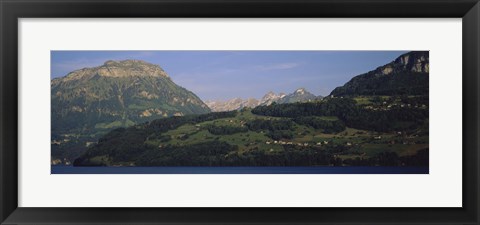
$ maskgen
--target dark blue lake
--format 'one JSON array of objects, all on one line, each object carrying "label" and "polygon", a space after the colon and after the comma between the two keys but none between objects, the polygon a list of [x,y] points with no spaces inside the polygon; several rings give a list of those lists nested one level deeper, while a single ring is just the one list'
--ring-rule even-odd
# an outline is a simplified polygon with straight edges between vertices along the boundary
[{"label": "dark blue lake", "polygon": [[51,166],[51,173],[54,174],[429,174],[429,167],[357,167],[353,166],[343,167],[270,167],[84,167],[62,166]]}]

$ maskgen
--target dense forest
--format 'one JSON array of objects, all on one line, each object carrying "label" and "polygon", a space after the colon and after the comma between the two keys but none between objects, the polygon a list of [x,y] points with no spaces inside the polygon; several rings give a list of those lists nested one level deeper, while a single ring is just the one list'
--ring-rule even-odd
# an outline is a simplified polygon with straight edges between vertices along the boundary
[{"label": "dense forest", "polygon": [[[294,121],[301,124],[306,124],[315,128],[327,128],[327,132],[339,132],[346,126],[359,129],[379,131],[381,132],[407,129],[411,130],[423,125],[425,120],[428,119],[428,98],[422,97],[408,97],[405,96],[394,99],[400,102],[392,106],[392,100],[383,101],[379,98],[373,98],[372,101],[376,110],[372,110],[373,108],[359,106],[353,98],[330,98],[325,101],[313,103],[275,104],[268,106],[260,106],[253,109],[251,113],[267,116],[294,118]],[[343,122],[330,122],[316,118],[320,116],[334,116],[339,118]],[[386,105],[391,106],[386,110],[382,110],[381,105]],[[405,105],[426,106],[424,107],[405,107]]]}]

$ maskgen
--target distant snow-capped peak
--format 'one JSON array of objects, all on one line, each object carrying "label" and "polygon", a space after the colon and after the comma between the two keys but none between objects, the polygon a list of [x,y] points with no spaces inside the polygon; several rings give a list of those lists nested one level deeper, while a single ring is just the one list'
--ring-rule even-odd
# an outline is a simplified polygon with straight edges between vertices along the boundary
[{"label": "distant snow-capped peak", "polygon": [[225,101],[204,101],[212,111],[227,111],[238,110],[247,107],[253,108],[260,105],[270,105],[274,102],[278,104],[300,102],[306,102],[314,100],[319,98],[309,92],[304,88],[300,88],[289,94],[281,93],[277,94],[271,90],[267,93],[259,100],[252,98],[245,99],[239,98],[235,98]]},{"label": "distant snow-capped peak", "polygon": [[302,95],[306,93],[306,90],[304,88],[300,88],[296,90],[295,93],[297,94],[301,94]]}]

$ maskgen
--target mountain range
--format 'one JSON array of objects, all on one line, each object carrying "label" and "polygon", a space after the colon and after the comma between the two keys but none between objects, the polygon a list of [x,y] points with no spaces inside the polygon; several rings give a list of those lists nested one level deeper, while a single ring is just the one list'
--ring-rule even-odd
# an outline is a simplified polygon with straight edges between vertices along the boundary
[{"label": "mountain range", "polygon": [[224,101],[205,101],[208,107],[214,112],[227,111],[238,110],[242,109],[246,107],[251,108],[262,105],[270,105],[273,103],[279,104],[301,102],[307,102],[316,100],[322,98],[322,96],[316,96],[309,92],[304,88],[300,88],[289,94],[281,93],[277,94],[271,91],[264,95],[261,99],[249,98],[248,99],[236,98]]}]

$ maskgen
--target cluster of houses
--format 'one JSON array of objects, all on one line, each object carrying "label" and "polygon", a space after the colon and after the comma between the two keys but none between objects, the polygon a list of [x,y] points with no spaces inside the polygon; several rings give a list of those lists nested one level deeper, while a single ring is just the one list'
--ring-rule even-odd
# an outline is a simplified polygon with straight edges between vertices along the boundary
[{"label": "cluster of houses", "polygon": [[63,143],[66,143],[70,141],[70,139],[66,138],[62,139],[64,140],[52,140],[51,143],[53,145],[59,145]]},{"label": "cluster of houses", "polygon": [[85,145],[85,147],[89,147],[97,143],[98,142],[89,142],[87,141]]},{"label": "cluster of houses", "polygon": [[[225,122],[234,123],[238,122],[237,121],[230,119],[231,120],[227,119],[226,118]],[[242,120],[239,121],[241,127],[245,126],[246,122]]]},{"label": "cluster of houses", "polygon": [[68,159],[64,158],[63,161],[60,159],[52,159],[51,161],[51,165],[61,165],[63,164],[68,166],[72,164],[71,163]]},{"label": "cluster of houses", "polygon": [[[292,142],[278,141],[274,140],[276,141],[266,141],[265,144],[270,145],[270,144],[287,145],[307,146],[308,146],[311,144],[307,142],[301,143],[296,143]],[[311,145],[314,146],[321,146],[322,144],[325,145],[329,144],[329,141],[324,141],[322,142],[318,142]],[[353,144],[349,142],[346,143],[347,146],[351,146]]]},{"label": "cluster of houses", "polygon": [[381,106],[370,105],[363,107],[366,109],[374,111],[387,111],[391,109],[392,107],[411,108],[416,108],[425,109],[428,107],[424,104],[420,105],[416,105],[412,106],[411,104],[402,104],[392,103],[387,105],[387,102],[383,102],[383,105]]},{"label": "cluster of houses", "polygon": [[72,139],[71,138],[75,139],[76,138],[80,135],[70,134],[62,134],[64,135],[60,135],[63,136],[63,139],[53,140],[51,140],[51,144],[54,145],[61,145],[59,144],[70,142]]},{"label": "cluster of houses", "polygon": [[[267,141],[264,143],[268,145],[272,144],[287,145],[292,145],[305,146],[309,146],[309,143],[305,142],[306,143],[296,143],[292,142],[278,141],[274,140],[276,141]],[[321,142],[317,142],[319,143],[317,143],[315,144],[319,146],[323,144]],[[329,143],[325,141],[325,144],[327,144]]]}]

